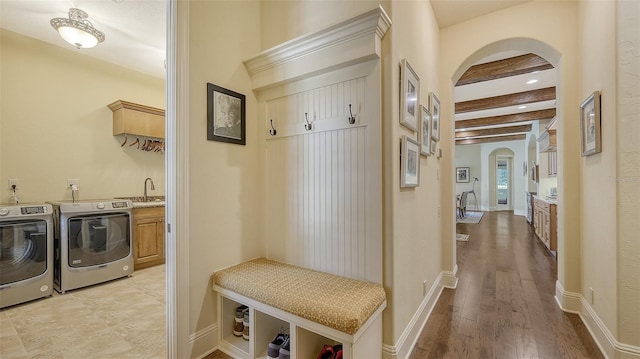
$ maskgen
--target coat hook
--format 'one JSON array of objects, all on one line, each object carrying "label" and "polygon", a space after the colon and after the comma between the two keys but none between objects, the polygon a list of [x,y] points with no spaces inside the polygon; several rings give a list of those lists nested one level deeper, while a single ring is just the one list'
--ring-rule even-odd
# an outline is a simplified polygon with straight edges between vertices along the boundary
[{"label": "coat hook", "polygon": [[357,119],[353,116],[352,111],[352,106],[353,105],[349,104],[350,117],[348,117],[348,120],[349,124],[354,124],[356,120]]},{"label": "coat hook", "polygon": [[309,122],[308,117],[308,113],[305,112],[305,116],[306,124],[304,125],[306,130],[309,131],[312,129],[312,124]]},{"label": "coat hook", "polygon": [[270,123],[271,129],[270,128],[269,133],[271,136],[275,136],[277,132],[273,125],[273,121],[274,120],[270,119]]}]

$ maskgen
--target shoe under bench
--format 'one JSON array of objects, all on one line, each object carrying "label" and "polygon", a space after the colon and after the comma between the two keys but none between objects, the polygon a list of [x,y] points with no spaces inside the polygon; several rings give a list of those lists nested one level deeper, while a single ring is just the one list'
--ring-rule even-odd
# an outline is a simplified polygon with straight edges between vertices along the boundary
[{"label": "shoe under bench", "polygon": [[[386,295],[381,285],[318,271],[272,260],[259,258],[215,272],[212,277],[212,286],[217,295],[218,335],[218,349],[235,358],[244,359],[266,359],[268,345],[282,329],[290,335],[291,359],[303,359],[316,358],[324,345],[343,344],[343,359],[373,359],[382,357],[382,312],[386,306]],[[249,306],[249,340],[234,336],[235,310],[240,305]]]}]

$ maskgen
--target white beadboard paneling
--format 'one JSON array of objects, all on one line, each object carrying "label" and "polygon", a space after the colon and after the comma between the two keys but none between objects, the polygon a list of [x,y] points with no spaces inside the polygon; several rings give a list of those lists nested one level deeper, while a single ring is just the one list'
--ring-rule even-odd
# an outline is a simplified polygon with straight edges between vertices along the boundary
[{"label": "white beadboard paneling", "polygon": [[[266,199],[267,257],[273,259],[323,271],[378,283],[382,283],[382,168],[380,64],[375,60],[263,90],[258,93],[261,108],[260,119],[266,125],[260,136],[265,148],[263,160],[266,171]],[[313,122],[313,128],[310,132],[304,129],[305,111]],[[350,102],[357,123],[348,124]],[[277,136],[269,136],[271,118],[277,130]]]},{"label": "white beadboard paneling", "polygon": [[[349,104],[353,105],[351,111],[356,118],[356,125],[366,125],[365,119],[361,114],[366,105],[365,100],[366,77],[361,77],[308,90],[273,99],[267,101],[267,115],[265,121],[265,129],[267,133],[271,126],[272,119],[278,135],[268,138],[271,139],[295,135],[299,135],[311,132],[329,131],[341,128],[353,126],[348,124],[349,110]],[[311,131],[307,131],[304,126],[306,122],[305,113],[313,127]]]},{"label": "white beadboard paneling", "polygon": [[367,147],[366,127],[356,127],[297,136],[290,136],[267,142],[267,171],[268,205],[267,214],[270,234],[269,257],[310,268],[360,279],[366,279],[367,267],[366,251],[367,203],[366,189],[367,169],[365,151]]}]

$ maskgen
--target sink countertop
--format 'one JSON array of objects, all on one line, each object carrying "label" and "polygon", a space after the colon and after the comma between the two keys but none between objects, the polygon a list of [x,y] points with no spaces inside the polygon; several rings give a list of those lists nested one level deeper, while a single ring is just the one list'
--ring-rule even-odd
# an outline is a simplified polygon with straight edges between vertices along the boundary
[{"label": "sink countertop", "polygon": [[157,201],[143,202],[132,202],[133,209],[138,208],[144,208],[159,207],[163,207],[167,204],[166,203],[165,201],[155,200]]},{"label": "sink countertop", "polygon": [[126,197],[114,197],[117,199],[124,199],[131,200],[133,208],[143,208],[158,207],[162,207],[166,205],[165,196],[147,196],[147,202],[143,201],[143,196],[130,196]]}]

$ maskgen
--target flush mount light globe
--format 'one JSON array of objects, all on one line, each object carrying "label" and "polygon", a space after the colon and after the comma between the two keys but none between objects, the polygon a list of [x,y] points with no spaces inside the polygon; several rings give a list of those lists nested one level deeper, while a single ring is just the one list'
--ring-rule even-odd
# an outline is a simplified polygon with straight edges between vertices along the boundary
[{"label": "flush mount light globe", "polygon": [[53,28],[57,30],[63,39],[77,48],[91,48],[104,41],[105,37],[104,33],[96,29],[92,26],[91,22],[87,20],[88,14],[82,10],[75,8],[71,8],[69,11],[69,18],[55,18],[50,21]]}]

